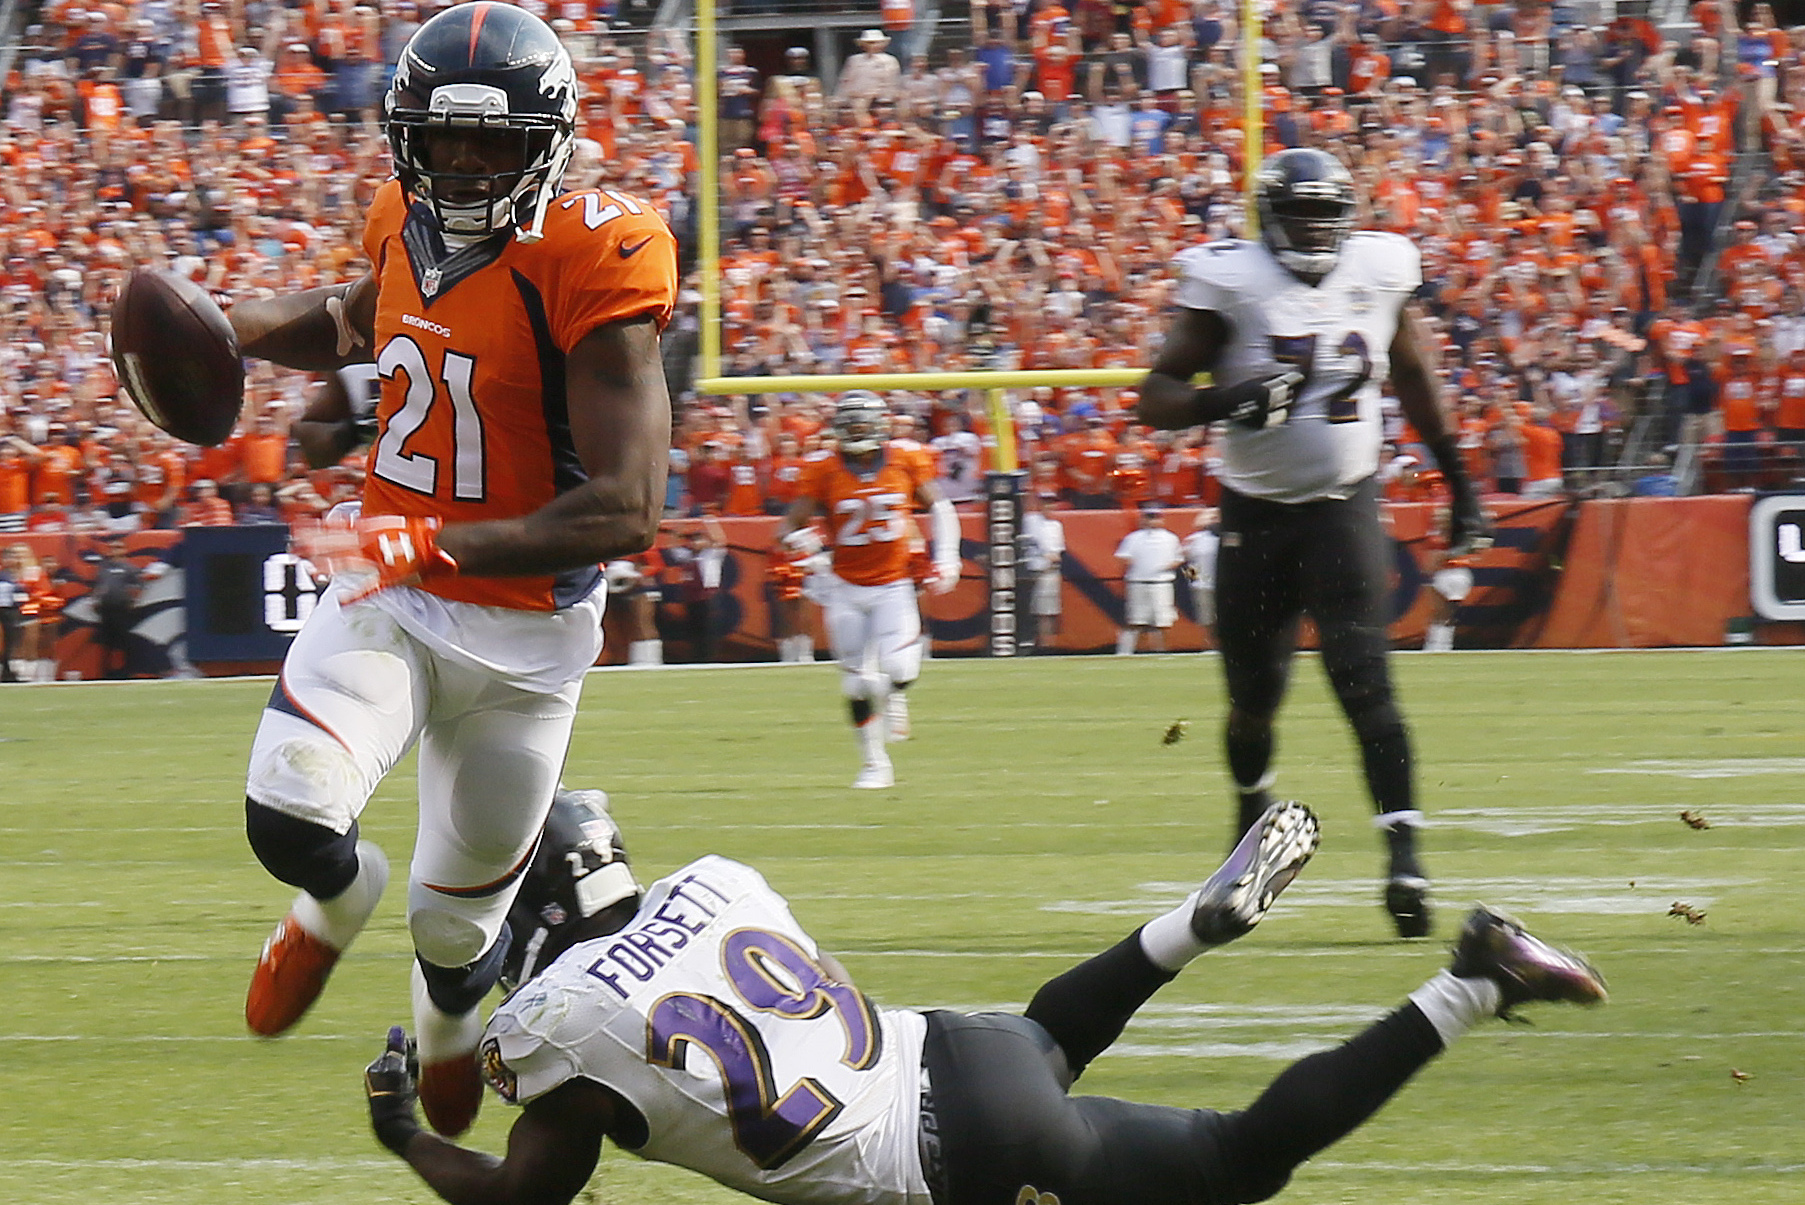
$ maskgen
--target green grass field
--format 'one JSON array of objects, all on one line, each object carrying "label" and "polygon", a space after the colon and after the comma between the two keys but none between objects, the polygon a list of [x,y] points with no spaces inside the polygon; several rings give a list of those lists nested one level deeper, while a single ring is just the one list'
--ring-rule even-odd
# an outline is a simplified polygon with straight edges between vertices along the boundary
[{"label": "green grass field", "polygon": [[[1442,937],[1476,898],[1514,910],[1538,932],[1592,954],[1611,982],[1613,1002],[1597,1011],[1541,1007],[1532,1027],[1487,1025],[1430,1068],[1372,1123],[1301,1171],[1282,1199],[1290,1202],[1794,1205],[1805,1198],[1805,937],[1800,834],[1805,833],[1805,652],[1406,656],[1394,662],[1416,743]],[[241,838],[243,763],[268,683],[226,681],[0,689],[0,1038],[7,1088],[0,1110],[0,1198],[30,1204],[436,1201],[368,1135],[358,1073],[408,1007],[402,891],[392,892],[312,1014],[283,1041],[246,1037],[240,1009],[249,969],[289,894],[259,869]],[[848,791],[856,760],[829,667],[598,674],[589,681],[565,779],[610,789],[644,882],[710,850],[752,862],[793,902],[797,916],[882,1004],[1018,1008],[1042,981],[1172,904],[1213,866],[1226,842],[1229,809],[1216,732],[1222,706],[1215,662],[1189,657],[930,663],[914,696],[916,740],[895,750],[901,786],[893,792]],[[1206,956],[1159,996],[1083,1081],[1087,1092],[1239,1108],[1288,1060],[1351,1032],[1443,965],[1443,941],[1398,943],[1376,901],[1380,858],[1350,739],[1312,661],[1303,661],[1281,727],[1279,788],[1316,806],[1326,824],[1322,851],[1261,929],[1234,948]],[[600,1202],[710,1203],[740,1200],[694,1176],[610,1152],[586,1196]],[[410,760],[365,812],[365,831],[405,864],[414,821]],[[510,1112],[492,1098],[471,1141],[499,1151]],[[1666,915],[1676,899],[1707,910],[1702,927]],[[1178,717],[1193,721],[1188,740],[1162,748],[1159,736]],[[1695,832],[1678,814],[1698,809],[1713,827]]]}]

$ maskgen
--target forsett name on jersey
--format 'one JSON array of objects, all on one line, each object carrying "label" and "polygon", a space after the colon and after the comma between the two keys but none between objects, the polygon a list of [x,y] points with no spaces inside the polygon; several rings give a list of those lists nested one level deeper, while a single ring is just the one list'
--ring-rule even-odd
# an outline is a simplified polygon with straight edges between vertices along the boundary
[{"label": "forsett name on jersey", "polygon": [[918,1012],[876,1009],[858,989],[833,979],[821,966],[815,943],[793,918],[787,903],[750,867],[710,854],[651,886],[632,921],[616,933],[574,946],[502,1004],[490,1018],[481,1053],[486,1075],[505,1099],[522,1104],[579,1075],[619,1092],[646,1120],[648,1139],[634,1154],[696,1170],[730,1187],[767,1200],[828,1205],[929,1205],[917,1149],[925,1020]]},{"label": "forsett name on jersey", "polygon": [[1377,471],[1383,439],[1380,386],[1389,373],[1389,353],[1405,303],[1422,283],[1420,251],[1406,238],[1385,232],[1357,232],[1348,237],[1332,270],[1314,287],[1285,270],[1263,243],[1229,239],[1192,248],[1176,257],[1179,305],[1221,314],[1231,333],[1213,371],[1216,385],[1229,385],[1290,370],[1305,373],[1305,384],[1285,423],[1255,431],[1231,422],[1225,429],[1222,481],[1242,495],[1290,503],[1348,496],[1356,485]]}]

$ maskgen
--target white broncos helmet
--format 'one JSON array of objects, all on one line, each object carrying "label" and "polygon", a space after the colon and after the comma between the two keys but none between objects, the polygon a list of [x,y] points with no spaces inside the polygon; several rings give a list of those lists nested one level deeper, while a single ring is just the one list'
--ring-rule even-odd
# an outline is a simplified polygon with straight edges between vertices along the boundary
[{"label": "white broncos helmet", "polygon": [[841,451],[854,456],[867,455],[878,450],[884,444],[888,431],[887,408],[879,395],[867,390],[854,390],[843,395],[837,404],[833,421],[833,429]]}]

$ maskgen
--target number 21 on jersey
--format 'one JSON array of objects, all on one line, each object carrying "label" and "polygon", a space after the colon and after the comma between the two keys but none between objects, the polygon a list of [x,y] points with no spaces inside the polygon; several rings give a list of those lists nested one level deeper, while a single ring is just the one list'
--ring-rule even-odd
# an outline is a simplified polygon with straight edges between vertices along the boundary
[{"label": "number 21 on jersey", "polygon": [[388,418],[376,448],[373,471],[382,478],[414,492],[430,495],[438,493],[442,466],[439,457],[409,451],[407,445],[432,416],[442,397],[451,407],[450,470],[453,500],[484,502],[486,495],[483,423],[471,389],[477,361],[473,357],[446,349],[436,372],[428,362],[427,353],[411,336],[398,334],[383,347],[376,364],[379,377],[386,382],[402,377],[407,382],[402,406]]},{"label": "number 21 on jersey", "polygon": [[845,1106],[815,1078],[807,1075],[779,1093],[770,1053],[757,1027],[745,1018],[742,1008],[792,1021],[811,1021],[832,1012],[844,1036],[840,1062],[858,1072],[876,1066],[881,1049],[881,1032],[875,1012],[860,991],[831,978],[800,946],[782,934],[748,927],[729,934],[722,945],[722,966],[739,999],[737,1006],[706,995],[679,991],[660,998],[649,1012],[647,1060],[655,1066],[682,1068],[686,1050],[692,1046],[714,1061],[723,1083],[728,1117],[736,1146],[760,1169],[774,1169],[801,1151]]}]

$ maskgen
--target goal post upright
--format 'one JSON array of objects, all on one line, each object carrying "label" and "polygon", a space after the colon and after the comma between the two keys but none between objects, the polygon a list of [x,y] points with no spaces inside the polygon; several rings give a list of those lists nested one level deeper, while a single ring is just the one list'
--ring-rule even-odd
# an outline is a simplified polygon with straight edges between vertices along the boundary
[{"label": "goal post upright", "polygon": [[1031,610],[1034,581],[1026,572],[1025,522],[1028,475],[1018,464],[1015,430],[1007,398],[1009,390],[1039,387],[1068,388],[1128,387],[1138,385],[1145,376],[1145,369],[1089,369],[949,372],[939,373],[869,373],[751,377],[705,377],[695,383],[699,395],[831,394],[861,389],[882,392],[904,391],[926,393],[958,389],[982,390],[995,443],[992,470],[986,474],[983,493],[982,564],[986,586],[987,651],[991,656],[1012,657],[1032,652],[1036,635]]},{"label": "goal post upright", "polygon": [[[1263,158],[1263,87],[1261,81],[1262,57],[1261,53],[1262,25],[1259,0],[1242,0],[1241,54],[1243,82],[1243,238],[1258,238],[1259,222],[1255,196],[1255,177]],[[709,4],[713,0],[700,0]]]},{"label": "goal post upright", "polygon": [[698,185],[698,261],[700,281],[700,375],[705,378],[718,378],[721,369],[720,238],[719,210],[721,205],[719,170],[717,48],[715,0],[696,0],[695,91],[697,110],[699,176]]}]

